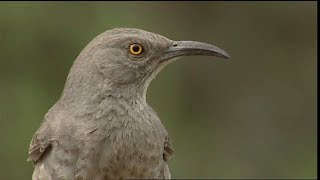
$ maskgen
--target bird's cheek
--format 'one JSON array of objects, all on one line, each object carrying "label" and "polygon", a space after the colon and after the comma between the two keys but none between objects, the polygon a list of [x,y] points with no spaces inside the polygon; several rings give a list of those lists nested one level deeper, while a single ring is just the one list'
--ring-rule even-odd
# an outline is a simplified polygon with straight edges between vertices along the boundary
[{"label": "bird's cheek", "polygon": [[122,68],[118,69],[112,69],[109,74],[109,78],[114,82],[120,84],[125,84],[132,83],[138,80],[139,78],[139,74],[135,71],[131,69],[127,68]]},{"label": "bird's cheek", "polygon": [[102,74],[104,79],[112,83],[121,84],[126,84],[134,82],[138,80],[139,78],[139,73],[131,68],[126,66],[126,65],[120,63],[118,64],[112,63],[114,64],[106,63],[100,63],[98,67],[99,67],[99,70]]}]

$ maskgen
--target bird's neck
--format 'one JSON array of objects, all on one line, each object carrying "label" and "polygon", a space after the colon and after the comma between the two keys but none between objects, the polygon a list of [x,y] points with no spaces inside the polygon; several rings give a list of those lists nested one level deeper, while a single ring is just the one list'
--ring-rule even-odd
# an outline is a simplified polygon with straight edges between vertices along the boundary
[{"label": "bird's neck", "polygon": [[[150,83],[151,79],[146,80],[139,83],[117,84],[111,82],[106,79],[98,73],[87,73],[85,74],[80,71],[85,68],[80,66],[82,64],[75,64],[70,71],[60,100],[61,102],[65,102],[65,104],[73,104],[74,107],[81,106],[95,106],[100,103],[104,99],[108,98],[123,99],[129,101],[134,101],[141,102],[146,104],[146,95],[147,89]],[[94,66],[90,68],[95,68]]]},{"label": "bird's neck", "polygon": [[64,104],[68,104],[75,108],[79,106],[87,106],[85,107],[92,106],[90,107],[98,106],[103,100],[111,98],[115,100],[119,100],[119,102],[140,102],[147,105],[146,98],[146,86],[142,85],[142,86],[134,84],[116,85],[104,82],[98,82],[88,80],[83,86],[75,88],[69,88],[65,87],[65,89],[62,94],[60,101],[64,102]]}]

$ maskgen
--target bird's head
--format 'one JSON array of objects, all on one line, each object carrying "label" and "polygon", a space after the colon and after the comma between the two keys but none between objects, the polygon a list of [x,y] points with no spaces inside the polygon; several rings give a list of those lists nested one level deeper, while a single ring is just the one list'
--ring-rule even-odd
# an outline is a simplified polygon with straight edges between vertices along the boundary
[{"label": "bird's head", "polygon": [[[101,34],[91,41],[80,54],[70,72],[68,80],[72,81],[72,79],[84,79],[80,82],[86,83],[85,79],[93,81],[103,80],[105,88],[113,89],[115,88],[119,90],[129,88],[133,88],[135,92],[142,92],[144,95],[150,82],[160,71],[164,67],[178,57],[192,55],[204,55],[215,56],[223,58],[230,58],[228,54],[223,50],[215,46],[201,42],[191,41],[174,41],[160,35],[142,30],[133,28],[115,28],[107,31]],[[71,76],[77,76],[72,78]]]}]

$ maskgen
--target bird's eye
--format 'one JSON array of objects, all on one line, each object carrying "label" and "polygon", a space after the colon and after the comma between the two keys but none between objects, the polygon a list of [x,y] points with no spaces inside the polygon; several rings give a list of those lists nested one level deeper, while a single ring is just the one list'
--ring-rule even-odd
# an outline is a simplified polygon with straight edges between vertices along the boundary
[{"label": "bird's eye", "polygon": [[141,45],[139,44],[131,44],[129,48],[130,53],[133,55],[138,55],[142,53],[143,49]]}]

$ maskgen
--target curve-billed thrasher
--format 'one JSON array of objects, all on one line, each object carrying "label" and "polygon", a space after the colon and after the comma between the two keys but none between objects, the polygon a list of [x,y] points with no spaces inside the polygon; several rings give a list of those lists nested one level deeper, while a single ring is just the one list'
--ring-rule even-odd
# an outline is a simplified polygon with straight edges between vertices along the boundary
[{"label": "curve-billed thrasher", "polygon": [[32,178],[36,180],[47,180],[62,179],[66,180],[77,179],[99,180],[104,179],[125,179],[136,178],[169,179],[170,177],[167,161],[173,152],[167,132],[156,114],[146,102],[146,93],[149,83],[163,67],[172,62],[174,57],[190,55],[207,55],[230,58],[226,52],[212,45],[200,42],[190,41],[172,41],[160,35],[138,29],[128,28],[116,28],[105,32],[99,35],[88,44],[76,59],[67,78],[63,92],[61,97],[45,116],[42,124],[34,135],[29,148],[29,160],[33,161],[35,167]]}]

